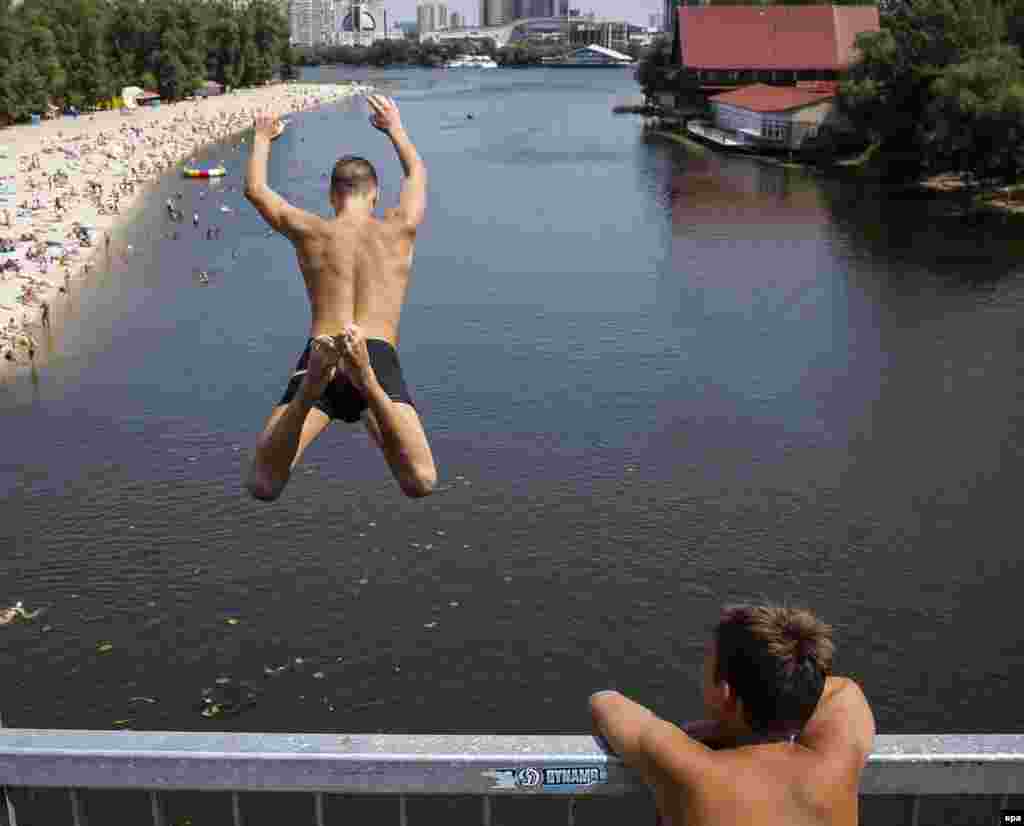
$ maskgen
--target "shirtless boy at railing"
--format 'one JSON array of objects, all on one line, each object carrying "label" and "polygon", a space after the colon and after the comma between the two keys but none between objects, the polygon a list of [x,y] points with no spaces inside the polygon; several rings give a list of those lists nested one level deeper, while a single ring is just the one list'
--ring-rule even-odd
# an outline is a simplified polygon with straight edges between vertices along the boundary
[{"label": "shirtless boy at railing", "polygon": [[596,730],[624,762],[639,773],[654,792],[661,822],[665,826],[772,826],[854,826],[858,821],[858,789],[861,775],[876,734],[873,716],[860,687],[850,679],[829,676],[833,648],[829,628],[806,611],[770,606],[737,606],[725,609],[707,647],[704,665],[704,703],[709,719],[680,728],[659,718],[646,708],[611,690],[592,695],[590,705]]}]

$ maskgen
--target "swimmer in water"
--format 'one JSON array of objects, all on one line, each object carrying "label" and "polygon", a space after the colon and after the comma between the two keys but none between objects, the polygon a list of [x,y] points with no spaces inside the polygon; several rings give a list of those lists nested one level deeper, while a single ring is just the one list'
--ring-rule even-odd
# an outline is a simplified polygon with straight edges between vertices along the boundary
[{"label": "swimmer in water", "polygon": [[426,204],[426,168],[403,126],[396,104],[386,96],[368,96],[372,125],[390,139],[402,165],[405,176],[397,208],[385,210],[382,219],[373,215],[381,194],[375,169],[366,159],[345,155],[334,165],[328,197],[335,216],[327,220],[293,206],[268,187],[266,170],[278,119],[263,114],[256,118],[254,143],[248,166],[245,194],[270,226],[293,242],[313,313],[309,339],[280,402],[275,406],[258,441],[245,484],[252,497],[266,501],[278,499],[307,446],[336,418],[351,423],[362,421],[406,497],[427,497],[435,488],[437,475],[430,445],[402,373],[397,350],[399,321],[409,281],[417,230],[423,220]]}]

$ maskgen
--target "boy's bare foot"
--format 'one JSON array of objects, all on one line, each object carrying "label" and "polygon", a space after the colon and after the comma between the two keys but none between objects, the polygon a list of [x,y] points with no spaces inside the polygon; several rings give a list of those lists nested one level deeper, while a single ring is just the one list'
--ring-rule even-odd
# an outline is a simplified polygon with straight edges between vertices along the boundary
[{"label": "boy's bare foot", "polygon": [[322,335],[313,339],[310,346],[310,352],[302,392],[312,399],[318,399],[334,376],[341,355],[333,337]]},{"label": "boy's bare foot", "polygon": [[346,326],[343,332],[337,339],[341,347],[341,354],[344,372],[351,383],[364,394],[375,377],[370,361],[364,333],[357,325],[351,324]]}]

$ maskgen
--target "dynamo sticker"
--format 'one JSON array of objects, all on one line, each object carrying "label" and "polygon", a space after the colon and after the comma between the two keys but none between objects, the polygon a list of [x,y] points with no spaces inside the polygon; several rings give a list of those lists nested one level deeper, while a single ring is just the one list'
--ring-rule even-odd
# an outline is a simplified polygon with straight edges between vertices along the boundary
[{"label": "dynamo sticker", "polygon": [[483,776],[495,779],[494,789],[563,789],[590,786],[608,782],[608,773],[605,767],[588,766],[590,767],[542,768],[499,769],[483,772]]}]

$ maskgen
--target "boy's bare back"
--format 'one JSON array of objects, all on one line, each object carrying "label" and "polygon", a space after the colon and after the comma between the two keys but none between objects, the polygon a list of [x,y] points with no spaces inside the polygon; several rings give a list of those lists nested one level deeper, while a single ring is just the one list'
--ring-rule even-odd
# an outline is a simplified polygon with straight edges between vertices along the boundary
[{"label": "boy's bare back", "polygon": [[373,217],[349,221],[343,217],[327,220],[312,215],[307,229],[292,239],[311,305],[312,319],[310,336],[332,335],[352,323],[358,324],[369,338],[382,339],[397,347],[399,323],[412,265],[415,234],[401,219],[396,210],[389,210],[382,221]]},{"label": "boy's bare back", "polygon": [[265,116],[256,117],[256,131],[266,139],[255,145],[247,182],[247,195],[268,223],[292,241],[307,289],[312,315],[310,337],[336,335],[350,324],[357,324],[367,338],[384,340],[397,347],[399,322],[410,274],[417,230],[424,218],[426,206],[426,169],[402,125],[397,106],[388,98],[374,95],[366,99],[372,112],[371,124],[393,142],[405,174],[398,208],[386,210],[381,220],[372,215],[378,193],[375,176],[368,192],[361,191],[348,198],[338,198],[332,190],[330,198],[336,214],[329,220],[295,207],[265,186],[265,169],[270,139],[277,127],[276,119]]}]

